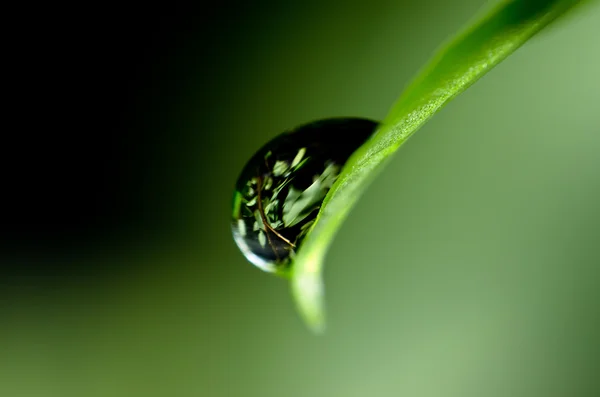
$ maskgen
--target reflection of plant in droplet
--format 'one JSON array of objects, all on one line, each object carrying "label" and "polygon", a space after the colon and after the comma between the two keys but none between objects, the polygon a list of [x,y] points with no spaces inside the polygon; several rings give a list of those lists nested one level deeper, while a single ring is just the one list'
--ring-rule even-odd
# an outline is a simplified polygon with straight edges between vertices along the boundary
[{"label": "reflection of plant in droplet", "polygon": [[319,205],[335,181],[339,173],[339,167],[332,163],[328,163],[322,175],[316,177],[314,182],[305,190],[301,192],[293,188],[290,188],[283,207],[283,221],[286,226],[292,226],[303,220],[315,210],[319,208]]},{"label": "reflection of plant in droplet", "polygon": [[[309,124],[279,136],[263,147],[247,164],[238,180],[234,197],[232,229],[235,241],[246,256],[251,262],[265,270],[284,274],[298,246],[311,227],[323,200],[337,178],[341,167],[353,151],[371,135],[377,124],[371,121],[362,119],[330,119]],[[339,144],[342,136],[345,143]]]}]

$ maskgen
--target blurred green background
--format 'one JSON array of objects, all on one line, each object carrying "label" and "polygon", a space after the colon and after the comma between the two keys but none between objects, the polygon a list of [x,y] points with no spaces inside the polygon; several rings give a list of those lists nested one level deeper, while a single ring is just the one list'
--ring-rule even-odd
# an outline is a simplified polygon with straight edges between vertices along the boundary
[{"label": "blurred green background", "polygon": [[[403,147],[362,198],[336,238],[326,260],[328,330],[322,337],[309,334],[296,312],[286,283],[251,266],[232,242],[229,223],[232,188],[239,171],[255,150],[282,130],[316,119],[335,116],[355,116],[382,119],[401,91],[437,47],[489,3],[475,0],[377,1],[307,2],[292,4],[233,5],[195,16],[163,17],[163,25],[150,21],[120,49],[134,65],[123,80],[131,82],[118,137],[128,141],[113,174],[130,176],[109,195],[115,203],[127,202],[120,212],[108,207],[103,223],[75,223],[58,238],[51,232],[14,237],[2,258],[4,268],[0,306],[0,396],[263,396],[600,396],[600,77],[600,6],[583,7],[544,31],[441,111]],[[114,98],[125,95],[115,86]],[[65,187],[79,182],[66,178]]]}]

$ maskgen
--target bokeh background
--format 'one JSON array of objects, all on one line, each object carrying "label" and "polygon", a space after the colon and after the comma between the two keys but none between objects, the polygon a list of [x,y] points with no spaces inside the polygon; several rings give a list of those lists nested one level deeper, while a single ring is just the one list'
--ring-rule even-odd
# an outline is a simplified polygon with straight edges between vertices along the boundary
[{"label": "bokeh background", "polygon": [[28,58],[11,57],[9,62],[24,74],[22,94],[31,101],[14,138],[4,143],[0,268],[0,397],[124,396],[591,396],[600,394],[600,82],[600,8],[597,3],[578,10],[540,34],[440,112],[405,144],[361,199],[330,248],[326,269],[328,329],[322,337],[309,333],[296,314],[287,283],[253,268],[234,247],[229,226],[232,188],[239,171],[256,149],[281,131],[312,120],[334,116],[361,116],[381,120],[404,86],[440,44],[489,3],[481,0],[377,1],[231,3],[197,12],[148,6],[142,9],[104,8],[80,10],[76,19],[54,7],[53,19],[40,10],[16,36],[40,28],[17,49]]}]

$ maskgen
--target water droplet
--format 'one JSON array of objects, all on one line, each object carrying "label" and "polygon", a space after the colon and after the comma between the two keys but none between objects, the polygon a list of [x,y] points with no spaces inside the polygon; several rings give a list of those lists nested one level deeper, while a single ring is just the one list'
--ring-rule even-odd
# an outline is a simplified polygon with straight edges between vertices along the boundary
[{"label": "water droplet", "polygon": [[378,124],[374,121],[357,118],[333,118],[306,124],[277,136],[261,148],[246,164],[239,177],[235,187],[233,206],[232,231],[235,242],[248,260],[261,269],[271,272],[286,272],[295,253],[314,221],[325,196],[339,175],[340,170],[351,154],[371,136]]}]

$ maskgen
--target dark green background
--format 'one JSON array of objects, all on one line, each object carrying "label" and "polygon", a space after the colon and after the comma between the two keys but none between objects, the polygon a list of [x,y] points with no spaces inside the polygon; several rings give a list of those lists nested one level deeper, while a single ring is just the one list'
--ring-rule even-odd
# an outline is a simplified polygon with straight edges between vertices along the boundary
[{"label": "dark green background", "polygon": [[74,29],[45,32],[49,57],[37,76],[44,107],[66,92],[48,124],[69,129],[18,142],[30,168],[13,167],[2,231],[2,291],[0,295],[0,396],[461,396],[591,396],[600,394],[600,176],[600,78],[600,7],[584,7],[537,36],[439,113],[399,151],[353,210],[328,253],[325,277],[329,325],[323,337],[310,334],[297,316],[286,282],[254,269],[235,248],[229,229],[231,194],[239,170],[258,147],[284,129],[327,116],[354,116],[382,119],[407,82],[441,44],[483,7],[485,1],[377,1],[361,2],[304,2],[300,4],[231,5],[200,13],[155,8],[152,15],[107,9],[94,23],[82,18]]}]

